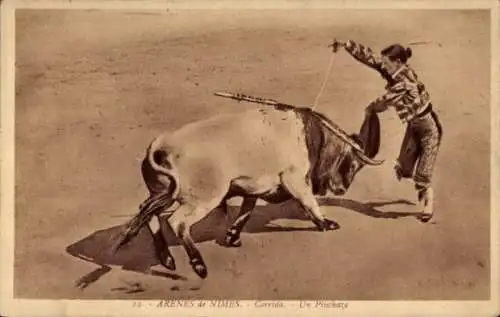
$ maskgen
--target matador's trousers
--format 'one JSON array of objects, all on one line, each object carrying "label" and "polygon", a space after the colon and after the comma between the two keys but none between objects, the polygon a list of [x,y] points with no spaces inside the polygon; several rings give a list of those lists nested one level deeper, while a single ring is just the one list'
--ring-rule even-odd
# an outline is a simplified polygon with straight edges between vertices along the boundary
[{"label": "matador's trousers", "polygon": [[431,110],[413,119],[408,123],[398,159],[399,171],[402,177],[409,178],[413,178],[417,190],[425,190],[431,186],[432,176],[436,160],[442,137],[442,128],[438,118],[435,112]]}]

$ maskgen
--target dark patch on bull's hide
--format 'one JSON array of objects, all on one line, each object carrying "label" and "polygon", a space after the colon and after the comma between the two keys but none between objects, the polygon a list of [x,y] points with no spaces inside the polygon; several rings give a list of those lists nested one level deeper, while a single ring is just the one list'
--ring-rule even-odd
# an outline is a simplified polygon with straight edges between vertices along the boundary
[{"label": "dark patch on bull's hide", "polygon": [[324,115],[309,108],[288,108],[280,110],[292,110],[301,118],[304,124],[306,143],[308,150],[311,168],[308,174],[308,179],[310,179],[312,188],[315,195],[325,195],[328,188],[329,172],[334,167],[337,157],[336,153],[331,153],[332,138],[340,140],[325,127],[322,121],[328,122],[331,126],[349,136],[364,149],[365,155],[373,159],[378,153],[380,146],[380,121],[377,113],[370,113],[366,115],[360,130],[360,135],[349,134]]},{"label": "dark patch on bull's hide", "polygon": [[335,162],[336,156],[331,153],[328,153],[329,147],[329,139],[332,137],[331,132],[327,131],[321,121],[322,120],[328,121],[332,126],[337,127],[336,125],[323,115],[308,109],[303,109],[297,108],[295,110],[297,114],[302,120],[304,124],[304,129],[305,137],[311,168],[308,173],[308,179],[310,179],[312,188],[314,194],[323,196],[327,193],[329,177],[327,171],[330,170]]}]

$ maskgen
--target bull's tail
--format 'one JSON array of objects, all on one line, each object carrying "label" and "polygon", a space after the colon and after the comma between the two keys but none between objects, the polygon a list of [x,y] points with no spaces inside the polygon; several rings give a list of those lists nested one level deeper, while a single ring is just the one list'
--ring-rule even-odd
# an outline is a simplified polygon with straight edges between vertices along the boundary
[{"label": "bull's tail", "polygon": [[141,204],[139,213],[132,218],[127,224],[125,230],[121,233],[111,251],[115,253],[124,245],[139,233],[140,229],[150,221],[153,216],[163,211],[173,205],[176,201],[179,191],[179,185],[178,178],[174,170],[163,166],[162,164],[167,164],[166,159],[167,154],[164,150],[159,148],[159,141],[155,139],[148,149],[147,157],[146,159],[150,166],[156,173],[164,175],[170,179],[170,186],[161,192],[151,196]]},{"label": "bull's tail", "polygon": [[170,179],[170,185],[168,190],[172,197],[176,198],[178,196],[180,189],[178,176],[175,170],[172,166],[168,158],[169,154],[165,148],[166,146],[161,138],[156,138],[151,144],[148,149],[146,159],[149,166],[153,169],[154,173],[164,175]]},{"label": "bull's tail", "polygon": [[115,244],[112,249],[113,254],[117,252],[121,247],[127,243],[134,237],[138,234],[141,228],[145,225],[151,220],[153,216],[166,209],[173,205],[176,200],[169,192],[165,192],[150,197],[142,204],[141,204],[139,213],[132,218],[126,225],[125,230],[119,235],[117,240]]}]

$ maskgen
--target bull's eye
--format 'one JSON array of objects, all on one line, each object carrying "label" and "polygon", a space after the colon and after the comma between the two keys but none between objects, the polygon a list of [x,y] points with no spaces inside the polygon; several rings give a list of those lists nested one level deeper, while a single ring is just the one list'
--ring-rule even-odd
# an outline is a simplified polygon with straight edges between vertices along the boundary
[{"label": "bull's eye", "polygon": [[352,174],[356,173],[357,169],[358,171],[359,165],[355,163],[353,164],[351,164],[349,172]]}]

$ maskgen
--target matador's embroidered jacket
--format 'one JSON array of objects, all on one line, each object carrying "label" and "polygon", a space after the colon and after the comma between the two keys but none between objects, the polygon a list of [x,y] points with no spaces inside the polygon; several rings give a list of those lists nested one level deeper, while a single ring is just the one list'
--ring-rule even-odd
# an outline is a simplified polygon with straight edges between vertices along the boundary
[{"label": "matador's embroidered jacket", "polygon": [[408,122],[421,113],[430,105],[430,96],[423,83],[419,81],[417,75],[413,69],[406,64],[397,70],[394,74],[390,75],[387,71],[382,68],[381,58],[374,54],[370,48],[350,40],[345,43],[345,50],[357,60],[370,67],[378,71],[387,82],[386,89],[387,92],[372,102],[384,108],[389,107],[394,107],[398,115],[403,122]]}]

